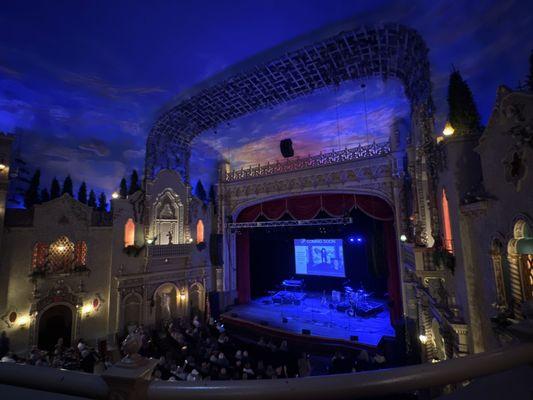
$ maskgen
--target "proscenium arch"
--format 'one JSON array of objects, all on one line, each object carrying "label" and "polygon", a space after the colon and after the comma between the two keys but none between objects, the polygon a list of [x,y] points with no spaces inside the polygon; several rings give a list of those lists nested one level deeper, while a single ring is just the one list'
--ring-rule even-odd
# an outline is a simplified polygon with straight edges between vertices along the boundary
[{"label": "proscenium arch", "polygon": [[399,24],[388,23],[374,26],[343,26],[341,32],[332,33],[330,29],[313,33],[277,47],[230,68],[185,93],[165,108],[156,120],[147,139],[145,167],[145,177],[151,180],[160,169],[172,169],[178,171],[185,180],[189,182],[189,168],[190,148],[192,140],[201,133],[248,114],[267,108],[271,108],[328,86],[372,76],[380,76],[384,79],[395,77],[401,81],[411,105],[411,128],[416,144],[424,142],[433,130],[433,107],[427,46],[421,36],[414,30]]}]

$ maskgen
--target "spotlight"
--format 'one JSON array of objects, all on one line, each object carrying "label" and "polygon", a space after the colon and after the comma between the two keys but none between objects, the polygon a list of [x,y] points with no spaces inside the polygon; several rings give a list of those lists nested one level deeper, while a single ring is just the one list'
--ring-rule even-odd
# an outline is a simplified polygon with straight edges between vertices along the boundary
[{"label": "spotlight", "polygon": [[359,235],[354,235],[352,236],[348,236],[347,239],[346,239],[349,244],[362,244],[364,241],[363,237]]}]

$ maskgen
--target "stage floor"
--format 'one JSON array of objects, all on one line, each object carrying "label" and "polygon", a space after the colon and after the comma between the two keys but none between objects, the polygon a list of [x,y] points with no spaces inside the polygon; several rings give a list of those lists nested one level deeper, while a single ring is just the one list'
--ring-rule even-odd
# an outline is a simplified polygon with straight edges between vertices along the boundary
[{"label": "stage floor", "polygon": [[[351,317],[344,313],[321,304],[321,294],[307,293],[306,297],[300,305],[288,304],[276,304],[271,301],[271,295],[252,300],[249,304],[233,306],[226,315],[237,314],[238,318],[256,323],[266,322],[271,327],[297,334],[301,334],[303,328],[311,331],[311,336],[317,336],[335,339],[350,340],[350,336],[358,336],[358,342],[375,347],[383,336],[395,336],[395,332],[391,325],[389,311],[384,303],[384,311],[370,317]],[[287,322],[283,323],[282,318],[286,318]]]}]

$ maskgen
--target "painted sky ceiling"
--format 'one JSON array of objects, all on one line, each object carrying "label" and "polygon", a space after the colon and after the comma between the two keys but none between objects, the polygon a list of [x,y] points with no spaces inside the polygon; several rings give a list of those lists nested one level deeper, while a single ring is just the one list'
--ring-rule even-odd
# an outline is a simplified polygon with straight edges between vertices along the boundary
[{"label": "painted sky ceiling", "polygon": [[281,105],[272,110],[266,109],[230,122],[214,131],[206,131],[193,141],[191,161],[191,181],[212,182],[216,177],[217,161],[222,159],[229,160],[233,169],[251,165],[264,164],[282,159],[279,147],[280,140],[287,138],[292,139],[296,157],[303,157],[321,152],[353,147],[370,143],[387,141],[394,123],[400,121],[405,128],[409,123],[410,108],[401,83],[395,79],[384,81],[379,78],[373,78],[368,80],[347,82],[337,87],[333,86]]},{"label": "painted sky ceiling", "polygon": [[[83,180],[98,191],[113,192],[121,178],[133,168],[142,169],[146,137],[157,110],[176,94],[237,62],[306,32],[351,17],[370,23],[378,21],[394,21],[416,28],[428,44],[437,113],[437,126],[440,131],[446,114],[446,84],[452,64],[459,69],[470,84],[484,121],[488,120],[498,84],[514,86],[527,75],[527,60],[533,38],[533,3],[515,0],[445,1],[386,1],[358,2],[313,0],[227,1],[161,1],[149,7],[140,2],[127,1],[55,2],[34,0],[3,3],[0,15],[0,130],[16,133],[19,155],[32,166],[42,168],[45,183],[70,171],[77,185]],[[239,144],[230,155],[250,159],[255,145],[272,152],[265,135],[282,135],[285,128],[296,134],[318,120],[323,133],[332,116],[326,112],[332,101],[315,95],[306,100],[309,112],[291,114],[285,125],[272,117],[285,111],[281,109],[272,110],[271,117],[259,113],[248,121],[244,118],[240,129],[255,140]],[[225,151],[239,127],[232,125],[199,154],[205,161],[198,159],[201,177],[215,155]],[[401,108],[402,96],[391,99],[386,89],[382,102]],[[357,114],[361,106],[339,106],[341,115]],[[326,129],[324,146],[330,146],[337,129]],[[320,146],[322,135],[311,135],[306,147]],[[382,126],[388,117],[382,115],[373,122],[373,126]],[[306,150],[295,141],[297,153]],[[286,109],[303,108],[290,103]],[[367,81],[370,105],[371,83]],[[353,130],[361,131],[355,120]],[[207,132],[198,139],[207,141]],[[312,112],[323,105],[323,112]]]}]

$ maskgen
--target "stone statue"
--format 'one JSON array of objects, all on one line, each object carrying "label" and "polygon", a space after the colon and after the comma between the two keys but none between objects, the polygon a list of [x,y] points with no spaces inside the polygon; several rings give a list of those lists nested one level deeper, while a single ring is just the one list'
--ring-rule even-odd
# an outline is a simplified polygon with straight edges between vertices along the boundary
[{"label": "stone statue", "polygon": [[174,212],[170,205],[169,203],[165,204],[160,214],[160,218],[163,219],[174,219],[175,217]]},{"label": "stone statue", "polygon": [[169,319],[171,318],[170,299],[170,294],[164,292],[161,296],[161,307],[162,315],[163,319]]},{"label": "stone statue", "polygon": [[168,237],[168,243],[169,245],[172,244],[173,235],[171,231],[169,231],[166,236]]}]

